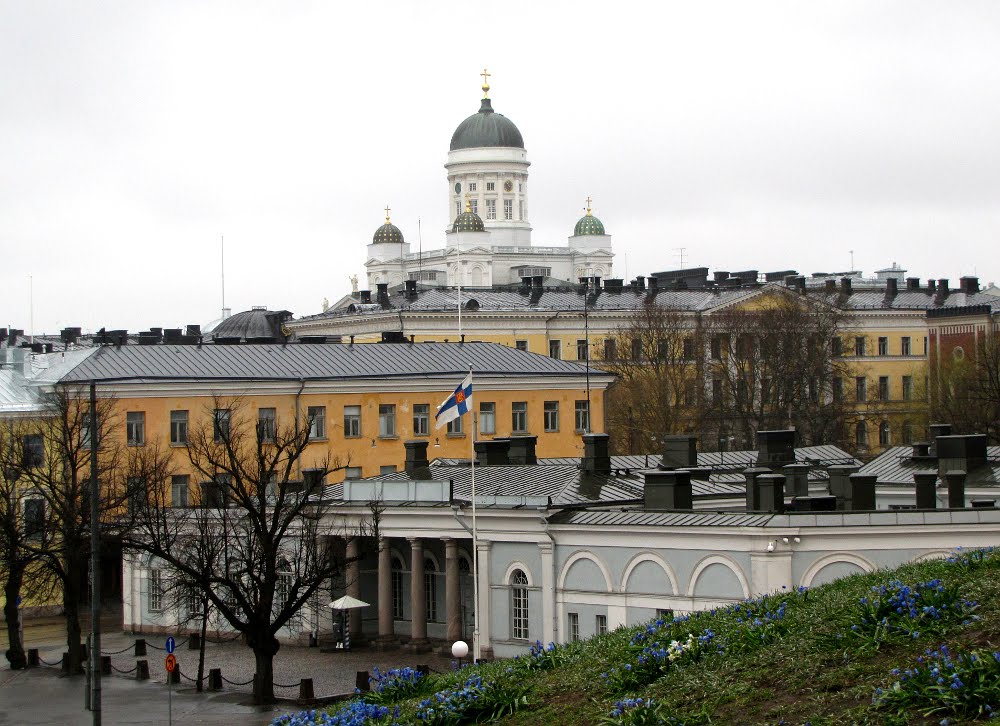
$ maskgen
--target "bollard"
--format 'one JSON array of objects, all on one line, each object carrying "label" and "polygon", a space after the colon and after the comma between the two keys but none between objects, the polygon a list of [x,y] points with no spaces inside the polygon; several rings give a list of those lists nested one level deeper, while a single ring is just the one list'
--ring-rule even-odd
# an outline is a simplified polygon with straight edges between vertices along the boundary
[{"label": "bollard", "polygon": [[201,638],[200,634],[191,634],[189,640],[189,650],[199,650],[201,643]]},{"label": "bollard", "polygon": [[138,660],[136,663],[136,680],[149,680],[149,666],[147,660]]},{"label": "bollard", "polygon": [[27,668],[36,668],[40,666],[39,659],[39,651],[36,647],[28,650],[27,655]]},{"label": "bollard", "polygon": [[357,671],[356,678],[356,690],[363,692],[366,692],[370,690],[369,675],[369,671]]},{"label": "bollard", "polygon": [[70,669],[70,652],[64,652],[61,663],[61,670],[65,673],[69,673]]},{"label": "bollard", "polygon": [[223,686],[221,672],[221,668],[213,668],[209,670],[208,683],[208,690],[217,691],[222,690]]},{"label": "bollard", "polygon": [[428,675],[430,671],[429,666],[425,664],[417,664],[416,670],[423,675]]},{"label": "bollard", "polygon": [[135,644],[135,649],[134,653],[135,657],[147,656],[146,643],[145,639],[136,639]]},{"label": "bollard", "polygon": [[110,676],[112,673],[112,665],[111,656],[106,656],[102,655],[100,667],[102,675]]},{"label": "bollard", "polygon": [[485,664],[489,662],[489,660],[485,658],[478,658],[480,659],[476,659],[475,663],[476,665],[480,665]]},{"label": "bollard", "polygon": [[299,701],[313,701],[315,697],[314,694],[313,679],[309,678],[303,678],[300,680],[299,693]]},{"label": "bollard", "polygon": [[177,685],[181,683],[180,676],[180,669],[178,664],[173,671],[168,672],[168,683]]}]

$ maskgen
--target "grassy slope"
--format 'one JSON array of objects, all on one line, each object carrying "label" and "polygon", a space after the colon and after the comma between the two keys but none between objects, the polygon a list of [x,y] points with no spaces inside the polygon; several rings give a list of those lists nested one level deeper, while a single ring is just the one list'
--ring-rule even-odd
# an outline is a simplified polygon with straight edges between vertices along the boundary
[{"label": "grassy slope", "polygon": [[[630,694],[610,694],[600,674],[624,663],[635,628],[624,628],[569,647],[566,663],[551,670],[516,674],[519,681],[531,684],[530,705],[501,722],[513,724],[596,724],[613,709],[614,703],[624,695],[651,696],[669,705],[669,712],[687,724],[708,723],[773,724],[781,722],[823,724],[862,723],[939,723],[940,715],[928,720],[915,713],[902,718],[874,709],[871,702],[875,688],[890,683],[890,669],[910,667],[923,651],[946,642],[949,646],[997,649],[1000,639],[1000,554],[995,554],[977,569],[967,569],[942,561],[913,564],[894,570],[847,578],[801,595],[790,594],[783,624],[787,631],[774,642],[739,653],[714,653],[682,667],[676,667],[651,684]],[[897,579],[909,584],[935,579],[960,586],[963,597],[979,602],[978,621],[963,626],[956,623],[937,636],[923,635],[913,641],[882,645],[877,650],[853,647],[854,640],[840,637],[858,619],[854,605],[875,586]],[[701,632],[705,627],[725,633],[727,616],[698,613],[680,627],[682,632]],[[483,667],[484,678],[505,673],[505,663],[499,662]],[[435,679],[437,689],[456,679],[454,673]],[[415,700],[403,704],[404,715],[412,714]]]}]

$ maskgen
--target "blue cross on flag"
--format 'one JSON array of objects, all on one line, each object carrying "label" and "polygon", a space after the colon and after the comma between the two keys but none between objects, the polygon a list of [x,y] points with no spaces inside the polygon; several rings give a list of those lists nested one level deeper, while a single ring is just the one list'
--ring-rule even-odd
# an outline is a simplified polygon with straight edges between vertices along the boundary
[{"label": "blue cross on flag", "polygon": [[439,428],[447,423],[460,417],[468,412],[472,406],[472,374],[471,372],[447,399],[440,405],[436,414],[436,428]]}]

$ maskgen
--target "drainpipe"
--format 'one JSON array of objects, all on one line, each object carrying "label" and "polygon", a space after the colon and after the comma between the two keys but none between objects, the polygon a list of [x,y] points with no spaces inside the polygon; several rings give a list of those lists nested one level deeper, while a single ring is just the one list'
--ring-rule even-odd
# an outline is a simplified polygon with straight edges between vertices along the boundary
[{"label": "drainpipe", "polygon": [[[295,417],[295,429],[297,432],[300,424],[300,401],[305,385],[305,380],[303,376],[299,376],[300,387],[295,396],[295,409],[294,413]],[[296,475],[301,479],[301,455],[296,462]]]},{"label": "drainpipe", "polygon": [[554,557],[555,543],[554,537],[550,531],[547,516],[547,508],[541,506],[538,510],[543,532],[549,541],[539,543],[542,572],[542,606],[543,628],[543,643],[555,642],[561,640],[558,636],[559,629],[556,620],[557,611],[556,604],[555,563]]}]

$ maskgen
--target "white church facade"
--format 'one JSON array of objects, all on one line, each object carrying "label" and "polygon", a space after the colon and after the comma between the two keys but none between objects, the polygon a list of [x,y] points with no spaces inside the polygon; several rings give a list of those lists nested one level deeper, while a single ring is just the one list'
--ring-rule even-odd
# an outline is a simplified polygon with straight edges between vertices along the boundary
[{"label": "white church facade", "polygon": [[520,282],[523,277],[551,277],[566,281],[588,276],[611,276],[613,256],[611,239],[600,220],[592,212],[588,198],[586,215],[579,220],[565,245],[534,246],[530,219],[528,159],[522,135],[513,122],[492,109],[488,83],[484,82],[480,110],[460,123],[452,136],[446,166],[448,218],[454,220],[445,233],[445,247],[414,252],[399,228],[392,224],[387,208],[385,224],[376,229],[366,257],[368,289],[373,290],[380,284],[396,287],[411,279],[434,287],[488,287]]}]

